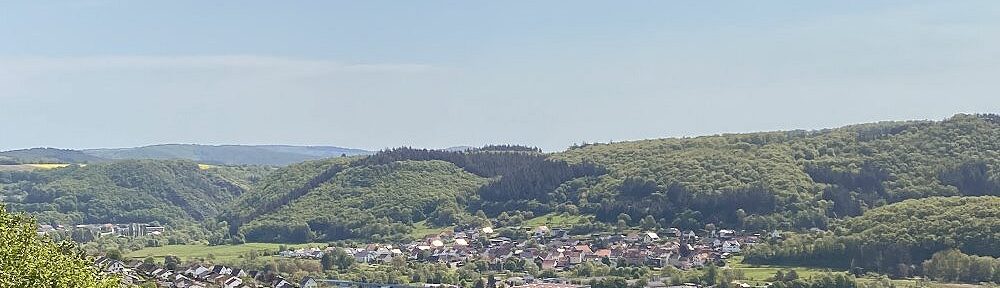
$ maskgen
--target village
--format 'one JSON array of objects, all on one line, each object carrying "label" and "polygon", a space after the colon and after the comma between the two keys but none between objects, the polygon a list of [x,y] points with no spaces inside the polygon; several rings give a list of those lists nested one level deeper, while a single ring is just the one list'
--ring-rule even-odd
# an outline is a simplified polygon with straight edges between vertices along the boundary
[{"label": "village", "polygon": [[[652,269],[661,269],[668,266],[680,269],[691,269],[709,265],[723,266],[725,259],[737,254],[749,246],[771,237],[782,237],[778,231],[765,234],[747,234],[725,229],[709,231],[684,231],[674,228],[666,229],[660,232],[640,231],[570,236],[566,229],[540,226],[532,228],[520,228],[531,235],[525,239],[517,240],[501,236],[489,227],[459,231],[443,231],[406,244],[369,244],[356,247],[316,247],[279,251],[276,256],[286,258],[321,259],[325,254],[342,252],[352,257],[355,263],[374,266],[390,264],[401,259],[414,262],[443,264],[453,268],[486,263],[494,272],[510,268],[504,264],[514,261],[530,262],[543,271],[561,272],[587,262],[597,262],[618,267],[648,267]],[[308,277],[294,281],[275,274],[218,265],[210,266],[195,265],[171,270],[151,264],[134,261],[127,263],[102,257],[98,259],[97,266],[107,273],[118,274],[129,283],[142,283],[155,282],[158,287],[358,287],[433,287],[450,286],[441,284],[407,285],[393,285],[377,283],[359,283],[335,279],[316,279]],[[534,288],[585,288],[569,277],[536,277],[528,273],[512,273],[493,287]],[[666,287],[661,283],[646,287]]]},{"label": "village", "polygon": [[[501,265],[510,258],[518,258],[536,263],[540,269],[560,271],[587,261],[591,261],[658,268],[672,266],[681,269],[689,269],[703,266],[710,261],[720,262],[732,254],[739,253],[744,247],[758,242],[762,236],[758,234],[750,235],[738,235],[735,231],[723,229],[699,236],[693,231],[684,231],[674,228],[668,229],[663,238],[656,232],[633,232],[625,234],[598,234],[583,236],[570,236],[565,229],[542,226],[533,229],[530,239],[518,241],[505,237],[495,237],[492,227],[455,232],[446,231],[400,246],[371,244],[360,247],[336,247],[299,249],[279,252],[281,257],[313,258],[318,259],[333,249],[341,249],[353,256],[358,263],[377,264],[388,264],[394,257],[402,256],[411,261],[444,263],[456,268],[478,260],[484,260],[491,265]],[[776,231],[767,236],[780,237],[780,233]]]}]

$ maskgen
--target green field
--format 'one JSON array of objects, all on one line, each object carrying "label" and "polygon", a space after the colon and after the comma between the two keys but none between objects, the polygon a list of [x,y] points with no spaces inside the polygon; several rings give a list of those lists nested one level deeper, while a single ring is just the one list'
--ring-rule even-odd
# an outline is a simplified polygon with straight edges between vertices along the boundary
[{"label": "green field", "polygon": [[445,231],[453,230],[455,226],[439,227],[429,227],[425,220],[414,223],[414,229],[410,232],[410,236],[415,239],[421,239],[429,235],[438,234]]},{"label": "green field", "polygon": [[[254,250],[262,252],[265,256],[277,253],[280,246],[285,244],[265,243],[247,243],[238,245],[224,245],[212,246],[200,244],[192,245],[169,245],[158,247],[149,247],[128,253],[124,256],[128,258],[143,259],[148,257],[152,257],[161,260],[168,255],[178,256],[182,259],[197,258],[224,260],[232,260],[237,259],[242,255]],[[310,247],[326,247],[327,243],[309,243],[307,244],[296,244],[284,245],[290,249]]]},{"label": "green field", "polygon": [[[826,268],[809,267],[774,265],[754,265],[742,263],[742,256],[735,256],[726,261],[726,269],[737,269],[742,271],[746,281],[754,285],[762,285],[775,275],[778,270],[782,270],[784,272],[788,270],[795,270],[800,278],[807,279],[815,275],[827,272],[840,273],[846,273],[846,271],[839,271]],[[900,288],[911,287],[932,287],[955,288],[982,287],[984,286],[965,284],[950,284],[929,282],[916,279],[892,279],[891,281],[895,286]],[[858,281],[864,283],[878,281],[878,278],[859,278]]]},{"label": "green field", "polygon": [[585,217],[580,215],[570,215],[562,213],[551,213],[543,215],[534,218],[528,219],[524,222],[524,225],[532,227],[544,226],[555,227],[560,227],[571,226],[569,225],[580,223],[581,220],[585,220]]},{"label": "green field", "polygon": [[[777,271],[795,270],[800,278],[808,278],[815,275],[832,270],[824,268],[801,267],[793,266],[771,265],[754,265],[742,263],[742,256],[735,256],[727,260],[726,265],[727,269],[737,269],[743,272],[745,279],[752,284],[762,284],[775,275]],[[842,272],[840,271],[831,271],[834,272]]]}]

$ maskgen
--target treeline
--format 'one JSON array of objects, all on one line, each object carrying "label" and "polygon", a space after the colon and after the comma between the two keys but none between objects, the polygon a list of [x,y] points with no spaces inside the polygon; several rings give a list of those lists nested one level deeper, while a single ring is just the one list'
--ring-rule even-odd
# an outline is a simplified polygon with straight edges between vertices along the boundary
[{"label": "treeline", "polygon": [[932,279],[945,282],[961,282],[970,283],[989,282],[1000,283],[1000,259],[992,257],[967,255],[958,250],[952,249],[935,253],[930,260],[925,261],[922,265],[924,275]]},{"label": "treeline", "polygon": [[488,145],[478,148],[472,149],[473,151],[484,152],[525,152],[540,153],[543,151],[539,148],[535,147],[530,147],[518,145]]},{"label": "treeline", "polygon": [[951,249],[958,249],[971,254],[996,257],[1000,255],[1000,234],[993,233],[1000,230],[1000,197],[980,196],[976,197],[936,197],[902,202],[869,210],[861,216],[848,219],[835,225],[832,233],[819,233],[795,236],[779,242],[757,245],[746,253],[745,261],[749,263],[764,264],[778,263],[853,269],[861,268],[867,270],[902,277],[924,274],[928,271],[921,271],[921,264],[936,252]]}]

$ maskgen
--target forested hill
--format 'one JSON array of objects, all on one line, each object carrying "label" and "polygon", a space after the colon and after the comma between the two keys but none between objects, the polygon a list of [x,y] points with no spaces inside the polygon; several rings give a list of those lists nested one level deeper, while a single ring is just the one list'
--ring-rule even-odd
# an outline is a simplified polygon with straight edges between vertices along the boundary
[{"label": "forested hill", "polygon": [[583,216],[577,232],[607,229],[612,225],[696,229],[712,224],[749,230],[828,228],[837,219],[860,215],[868,210],[909,199],[943,196],[1000,195],[1000,117],[993,115],[958,115],[942,121],[882,122],[815,131],[784,131],[650,140],[576,146],[564,152],[549,154],[524,146],[490,146],[452,151],[398,148],[367,155],[301,162],[274,170],[258,167],[219,167],[202,171],[195,162],[154,160],[110,162],[32,172],[4,172],[0,178],[3,200],[11,210],[33,212],[43,221],[102,222],[211,220],[228,223],[230,236],[251,241],[300,241],[354,239],[385,241],[400,240],[414,230],[432,227],[523,224],[525,219],[556,212]]},{"label": "forested hill", "polygon": [[[446,151],[403,148],[383,151],[370,156],[310,162],[285,167],[263,179],[260,185],[243,196],[224,218],[232,225],[230,233],[244,232],[249,240],[268,240],[285,233],[277,223],[295,223],[319,239],[374,238],[403,234],[419,225],[476,225],[488,216],[497,224],[517,224],[518,220],[554,212],[593,216],[602,223],[697,229],[709,223],[745,229],[788,229],[827,228],[832,220],[861,214],[866,210],[907,199],[940,196],[1000,194],[1000,122],[996,115],[957,115],[943,121],[883,122],[816,131],[785,131],[652,140],[579,146],[551,155],[520,146],[491,146],[463,151]],[[428,206],[392,208],[405,213],[341,213],[335,211],[353,211],[355,203],[378,208],[388,190],[407,199],[411,195],[441,199],[456,197],[455,201],[437,201]],[[446,183],[429,194],[423,183],[394,178],[420,166],[424,178]],[[477,178],[468,178],[443,165],[451,165]],[[367,169],[400,171],[380,173],[358,173]],[[439,217],[444,208],[453,218]],[[470,182],[481,184],[469,193]],[[383,223],[378,229],[366,223]]]},{"label": "forested hill", "polygon": [[836,225],[834,232],[795,236],[780,243],[756,246],[746,257],[749,263],[776,263],[845,268],[859,267],[907,277],[935,252],[951,249],[957,249],[967,254],[996,257],[1000,256],[1000,224],[1000,197],[990,196],[968,197],[936,197],[909,200],[869,210],[862,216],[851,218]]},{"label": "forested hill", "polygon": [[960,195],[999,195],[1000,190],[1000,118],[996,115],[959,115],[942,121],[888,122],[856,125],[826,130],[753,133],[587,145],[556,154],[552,158],[574,163],[591,162],[608,168],[610,174],[595,181],[576,203],[583,211],[597,214],[599,219],[610,220],[625,212],[633,221],[649,215],[663,224],[695,228],[704,223],[727,223],[755,229],[825,227],[829,218],[859,215],[867,209],[911,198]]},{"label": "forested hill", "polygon": [[243,189],[232,181],[201,168],[195,162],[179,161],[128,160],[110,163],[104,163],[28,172],[0,172],[0,198],[11,211],[23,211],[31,213],[41,222],[57,224],[157,222],[167,224],[179,221],[191,221],[214,218],[226,206],[242,193]]},{"label": "forested hill", "polygon": [[[485,209],[493,215],[517,207],[532,207],[547,202],[546,196],[568,180],[603,173],[603,169],[587,164],[573,165],[550,160],[536,149],[517,146],[488,146],[463,152],[404,148],[383,151],[370,156],[307,162],[282,168],[265,177],[256,188],[243,195],[224,217],[232,227],[230,233],[243,233],[248,241],[307,241],[315,239],[332,240],[358,238],[381,240],[397,240],[416,228],[416,224],[441,227],[456,225],[488,225],[487,215],[478,212]],[[482,205],[487,201],[495,201],[496,205]],[[291,240],[286,235],[295,235]]]}]

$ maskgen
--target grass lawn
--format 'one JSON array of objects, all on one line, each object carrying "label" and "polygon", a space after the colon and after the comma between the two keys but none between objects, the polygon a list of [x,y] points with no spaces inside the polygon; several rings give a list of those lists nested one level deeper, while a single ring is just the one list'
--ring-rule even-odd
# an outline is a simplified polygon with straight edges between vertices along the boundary
[{"label": "grass lawn", "polygon": [[580,221],[585,219],[585,217],[580,215],[570,215],[562,213],[551,213],[525,220],[524,225],[533,227],[542,226],[559,227],[563,227],[579,223]]},{"label": "grass lawn", "polygon": [[225,245],[211,246],[199,244],[195,245],[167,245],[159,247],[149,247],[128,253],[124,257],[130,258],[143,259],[147,257],[152,257],[162,260],[165,256],[170,255],[178,256],[182,259],[195,258],[213,258],[219,260],[233,260],[244,254],[253,250],[265,251],[269,254],[276,253],[281,245],[291,248],[320,247],[326,247],[327,243],[291,244],[259,243],[247,243],[238,245]]},{"label": "grass lawn", "polygon": [[[827,272],[840,273],[844,273],[847,271],[839,271],[826,268],[809,267],[774,265],[754,265],[742,263],[742,256],[735,256],[727,260],[727,269],[740,269],[743,273],[746,281],[752,284],[762,284],[775,275],[778,270],[786,271],[794,269],[800,278],[807,279],[815,275]],[[913,279],[891,279],[892,283],[897,287],[903,288],[910,287],[931,287],[954,288],[959,288],[980,287],[975,285],[959,284],[948,284],[929,282],[923,282],[924,286],[920,286],[921,281]],[[859,282],[864,283],[877,281],[877,278],[858,278]]]},{"label": "grass lawn", "polygon": [[812,276],[829,271],[834,272],[845,272],[843,271],[834,271],[827,268],[802,267],[796,266],[770,265],[754,265],[742,263],[743,256],[735,256],[727,260],[726,265],[729,269],[737,269],[743,272],[745,279],[752,284],[762,284],[775,275],[777,271],[795,270],[799,278],[809,278]]},{"label": "grass lawn", "polygon": [[425,220],[414,223],[414,229],[410,232],[410,236],[415,239],[421,239],[428,235],[437,234],[446,231],[453,230],[455,226],[439,227],[429,227],[426,221],[428,220]]}]

